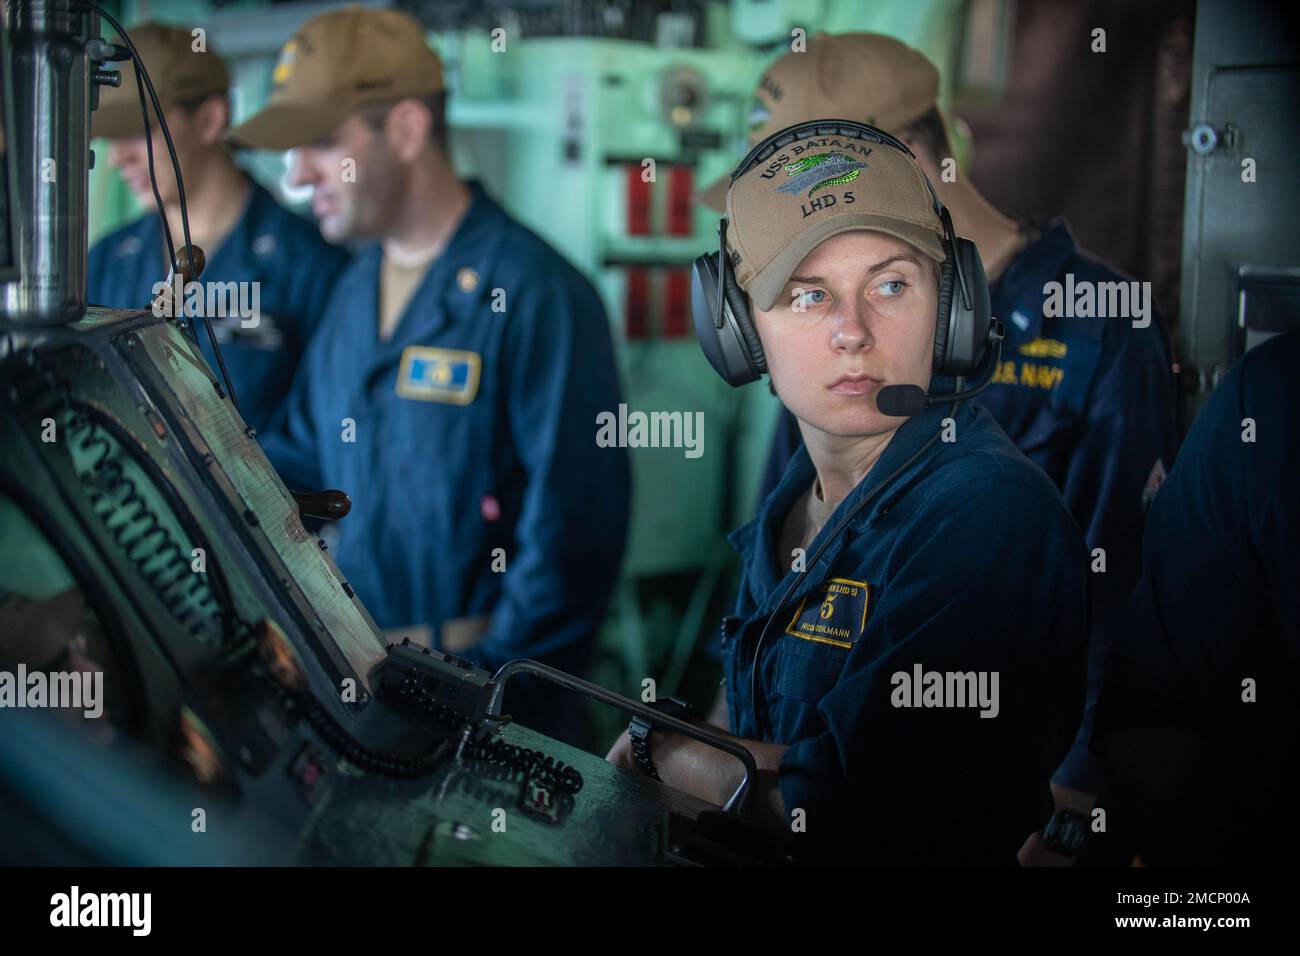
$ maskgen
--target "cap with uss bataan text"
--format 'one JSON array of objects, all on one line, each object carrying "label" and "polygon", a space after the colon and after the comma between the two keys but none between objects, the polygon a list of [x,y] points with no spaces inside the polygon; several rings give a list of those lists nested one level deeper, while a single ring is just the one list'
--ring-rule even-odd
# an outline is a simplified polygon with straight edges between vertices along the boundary
[{"label": "cap with uss bataan text", "polygon": [[[935,66],[921,53],[892,37],[868,32],[834,35],[820,34],[809,40],[806,51],[786,53],[765,71],[755,92],[748,127],[751,146],[778,130],[822,117],[841,117],[871,125],[896,135],[937,103],[940,76]],[[722,177],[699,194],[700,201],[717,210],[723,210],[730,177]]]},{"label": "cap with uss bataan text", "polygon": [[[190,30],[151,22],[129,27],[128,33],[142,61],[164,112],[179,103],[192,103],[208,95],[228,93],[229,77],[226,67],[216,54],[207,49],[195,50],[196,40]],[[98,108],[91,114],[91,136],[115,139],[143,136],[145,132],[134,68],[130,60],[117,64],[122,76],[120,87],[101,87]],[[156,125],[152,103],[148,103],[150,120]]]},{"label": "cap with uss bataan text", "polygon": [[229,132],[229,138],[237,144],[280,151],[322,140],[358,107],[410,97],[422,97],[444,91],[442,68],[437,55],[427,44],[423,27],[414,17],[397,10],[350,7],[321,14],[307,21],[281,50],[273,72],[273,93],[264,109]]},{"label": "cap with uss bataan text", "polygon": [[943,244],[944,228],[923,172],[911,157],[893,146],[834,133],[835,119],[803,130],[800,137],[778,138],[771,154],[733,182],[727,194],[727,245],[737,282],[760,310],[773,309],[794,272],[806,256],[829,237],[853,230],[876,230],[895,237],[937,262],[945,261]]}]

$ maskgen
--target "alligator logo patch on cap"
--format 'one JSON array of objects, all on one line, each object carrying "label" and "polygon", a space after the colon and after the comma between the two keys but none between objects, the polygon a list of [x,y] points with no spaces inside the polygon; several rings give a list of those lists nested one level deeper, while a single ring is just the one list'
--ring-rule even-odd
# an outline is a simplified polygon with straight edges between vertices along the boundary
[{"label": "alligator logo patch on cap", "polygon": [[856,161],[837,150],[805,157],[785,166],[786,175],[792,178],[777,187],[779,192],[790,194],[806,193],[809,198],[819,190],[833,186],[847,184],[857,179],[862,169],[866,168],[866,163]]}]

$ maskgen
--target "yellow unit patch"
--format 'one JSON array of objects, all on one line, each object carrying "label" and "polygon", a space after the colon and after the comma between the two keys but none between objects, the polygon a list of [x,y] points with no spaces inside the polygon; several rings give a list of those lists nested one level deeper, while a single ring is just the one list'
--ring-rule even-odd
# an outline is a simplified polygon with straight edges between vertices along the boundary
[{"label": "yellow unit patch", "polygon": [[786,628],[786,634],[798,638],[850,649],[864,631],[869,604],[870,588],[868,583],[839,578],[831,578],[820,588],[811,593],[816,602],[809,604],[809,597],[804,597]]},{"label": "yellow unit patch", "polygon": [[403,398],[463,405],[467,405],[474,400],[479,384],[481,368],[481,357],[477,352],[417,346],[410,346],[403,350],[396,386],[396,393]]}]

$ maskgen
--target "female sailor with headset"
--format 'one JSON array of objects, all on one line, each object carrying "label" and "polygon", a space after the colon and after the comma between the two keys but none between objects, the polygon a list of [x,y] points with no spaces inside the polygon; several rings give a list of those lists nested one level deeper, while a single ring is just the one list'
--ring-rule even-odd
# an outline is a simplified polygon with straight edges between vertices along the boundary
[{"label": "female sailor with headset", "polygon": [[[1000,349],[1000,326],[989,314],[987,284],[974,243],[953,236],[950,219],[906,147],[880,129],[829,119],[787,128],[758,144],[732,176],[718,252],[696,260],[693,296],[696,329],[709,362],[733,386],[770,374],[771,386],[799,421],[804,443],[754,520],[731,535],[744,567],[735,616],[723,622],[724,696],[711,719],[753,752],[760,771],[753,804],[757,819],[792,835],[797,858],[834,862],[1014,863],[1020,846],[1053,812],[1048,780],[1072,741],[1084,701],[1088,565],[1084,540],[1049,479],[1017,450],[987,413],[963,403],[980,389],[932,397],[924,390],[975,374],[986,384]],[[692,740],[635,722],[610,751],[610,761],[656,775],[675,787],[721,803],[741,779],[738,761]],[[675,699],[660,706],[676,716],[697,717]]]}]

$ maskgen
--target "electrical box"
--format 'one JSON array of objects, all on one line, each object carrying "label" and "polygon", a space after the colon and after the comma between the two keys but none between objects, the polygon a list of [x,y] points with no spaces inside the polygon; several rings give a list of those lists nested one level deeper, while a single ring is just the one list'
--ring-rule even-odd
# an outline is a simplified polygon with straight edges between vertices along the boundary
[{"label": "electrical box", "polygon": [[1182,273],[1183,343],[1191,394],[1188,421],[1227,368],[1249,348],[1277,332],[1300,325],[1300,235],[1294,227],[1293,212],[1300,207],[1300,180],[1295,173],[1300,141],[1300,50],[1282,7],[1260,4],[1245,18],[1240,5],[1218,0],[1204,0],[1198,5],[1189,122],[1183,138],[1188,151]]}]

